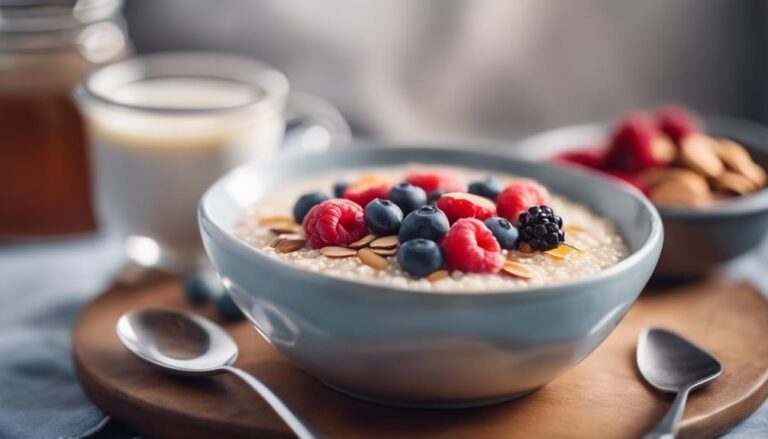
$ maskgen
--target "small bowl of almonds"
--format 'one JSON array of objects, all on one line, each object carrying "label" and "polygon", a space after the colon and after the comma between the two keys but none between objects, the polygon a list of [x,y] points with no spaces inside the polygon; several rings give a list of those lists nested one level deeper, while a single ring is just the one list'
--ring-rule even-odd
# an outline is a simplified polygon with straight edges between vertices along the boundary
[{"label": "small bowl of almonds", "polygon": [[657,206],[664,223],[666,239],[655,276],[666,278],[687,278],[703,275],[720,265],[757,247],[763,239],[768,225],[768,198],[766,170],[768,166],[768,128],[753,122],[725,117],[699,117],[683,107],[668,105],[649,112],[632,112],[614,123],[594,123],[561,128],[545,132],[523,140],[513,152],[537,160],[546,160],[598,173],[620,184],[629,185],[644,193]]}]

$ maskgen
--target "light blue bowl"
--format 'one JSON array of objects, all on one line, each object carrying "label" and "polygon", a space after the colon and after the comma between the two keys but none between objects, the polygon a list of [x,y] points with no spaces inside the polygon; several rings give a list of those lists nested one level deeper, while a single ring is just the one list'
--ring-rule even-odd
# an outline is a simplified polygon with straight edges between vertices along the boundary
[{"label": "light blue bowl", "polygon": [[[768,229],[768,189],[763,189],[752,194],[709,206],[693,208],[681,207],[658,207],[664,226],[666,238],[655,276],[668,279],[692,278],[706,274],[723,263],[757,248],[764,238]],[[611,123],[593,123],[555,129],[538,134],[522,141],[511,152],[516,156],[537,160],[548,160],[560,153],[575,149],[603,144],[610,134]],[[749,149],[754,159],[764,167],[768,167],[768,127],[744,120],[721,117],[704,117],[708,132],[717,137],[729,138],[739,142]]]},{"label": "light blue bowl", "polygon": [[[219,180],[204,194],[199,207],[199,222],[206,251],[235,301],[259,332],[276,348],[310,374],[341,391],[362,398],[397,405],[425,407],[455,407],[481,405],[513,398],[537,389],[581,361],[611,332],[641,292],[657,262],[663,239],[662,223],[654,207],[643,197],[585,173],[485,153],[429,148],[357,148],[316,155],[289,157],[266,164],[253,164],[238,168]],[[415,292],[324,276],[263,255],[232,235],[233,226],[247,205],[288,182],[330,170],[417,162],[461,166],[530,177],[542,182],[554,192],[590,206],[594,211],[614,221],[632,252],[627,259],[589,278],[526,291],[446,293]]]}]

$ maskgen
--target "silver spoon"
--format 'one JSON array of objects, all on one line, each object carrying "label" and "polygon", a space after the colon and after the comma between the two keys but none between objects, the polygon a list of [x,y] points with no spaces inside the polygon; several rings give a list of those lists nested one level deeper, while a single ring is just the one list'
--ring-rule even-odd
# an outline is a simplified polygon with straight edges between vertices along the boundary
[{"label": "silver spoon", "polygon": [[238,348],[235,342],[220,326],[200,316],[161,309],[144,309],[127,312],[118,320],[116,328],[118,338],[128,350],[139,358],[169,373],[181,375],[202,376],[230,372],[243,380],[261,396],[283,420],[300,439],[322,438],[323,436],[311,428],[305,421],[295,414],[267,387],[260,381],[245,371],[233,366],[238,354]]},{"label": "silver spoon", "polygon": [[677,395],[672,405],[666,414],[661,420],[649,433],[645,435],[643,439],[655,439],[659,438],[672,439],[676,435],[678,424],[682,417],[687,399],[689,393],[713,380],[721,374],[722,368],[719,362],[706,352],[685,339],[669,331],[662,329],[654,328],[644,330],[639,336],[636,356],[639,369],[646,381],[659,390]]}]

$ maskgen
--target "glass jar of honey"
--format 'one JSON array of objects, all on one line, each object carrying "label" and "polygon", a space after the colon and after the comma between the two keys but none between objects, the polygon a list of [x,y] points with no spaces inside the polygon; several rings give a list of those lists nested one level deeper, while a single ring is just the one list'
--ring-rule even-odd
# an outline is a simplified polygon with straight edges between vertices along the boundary
[{"label": "glass jar of honey", "polygon": [[125,57],[130,47],[120,11],[123,3],[119,0],[0,0],[0,239],[18,239],[76,234],[93,230],[95,223],[92,201],[87,139],[83,120],[72,95],[73,87],[90,69]]}]

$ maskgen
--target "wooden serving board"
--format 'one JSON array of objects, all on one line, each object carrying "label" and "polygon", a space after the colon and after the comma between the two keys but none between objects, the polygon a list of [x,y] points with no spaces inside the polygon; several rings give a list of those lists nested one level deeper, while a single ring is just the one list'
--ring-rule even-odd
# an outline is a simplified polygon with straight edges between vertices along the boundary
[{"label": "wooden serving board", "polygon": [[[549,438],[637,438],[651,427],[669,406],[672,399],[643,384],[634,364],[635,341],[642,328],[653,324],[677,331],[714,354],[724,366],[724,373],[709,386],[692,394],[682,425],[681,436],[694,438],[711,437],[722,433],[752,413],[768,395],[768,304],[752,287],[716,277],[696,284],[647,290],[608,339],[582,363],[542,389],[522,399],[483,408],[441,411],[393,408],[365,402],[337,393],[297,368],[265,342],[247,322],[226,326],[242,348],[238,365],[263,380],[292,407],[329,438],[495,438],[526,437]],[[223,375],[207,378],[185,378],[166,375],[139,362],[120,345],[113,328],[121,313],[139,307],[171,307],[215,317],[209,308],[193,309],[184,301],[179,280],[168,279],[141,289],[114,288],[95,300],[83,312],[74,330],[74,357],[79,380],[96,404],[109,414],[150,437],[187,438],[218,437],[291,437],[290,433],[259,397],[233,376]]]}]

